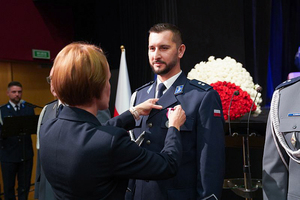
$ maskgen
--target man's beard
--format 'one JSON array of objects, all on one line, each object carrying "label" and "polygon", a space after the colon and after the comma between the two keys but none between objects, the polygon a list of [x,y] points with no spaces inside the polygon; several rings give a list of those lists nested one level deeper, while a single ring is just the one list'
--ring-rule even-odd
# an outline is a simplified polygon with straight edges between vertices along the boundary
[{"label": "man's beard", "polygon": [[156,63],[158,63],[165,64],[165,68],[156,70],[155,69],[153,66],[155,63],[151,64],[151,68],[154,73],[158,75],[164,75],[170,72],[174,67],[177,63],[177,60],[174,60],[168,64],[166,62],[160,61],[156,61]]},{"label": "man's beard", "polygon": [[11,100],[13,103],[18,104],[20,102],[21,98],[18,97],[17,99],[17,97]]}]

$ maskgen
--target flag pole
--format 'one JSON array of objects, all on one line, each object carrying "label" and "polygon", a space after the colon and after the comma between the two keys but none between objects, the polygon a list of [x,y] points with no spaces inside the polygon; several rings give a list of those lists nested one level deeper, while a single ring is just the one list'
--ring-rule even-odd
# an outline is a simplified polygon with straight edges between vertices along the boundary
[{"label": "flag pole", "polygon": [[121,45],[120,47],[122,53],[123,51],[124,53],[125,49],[124,45]]}]

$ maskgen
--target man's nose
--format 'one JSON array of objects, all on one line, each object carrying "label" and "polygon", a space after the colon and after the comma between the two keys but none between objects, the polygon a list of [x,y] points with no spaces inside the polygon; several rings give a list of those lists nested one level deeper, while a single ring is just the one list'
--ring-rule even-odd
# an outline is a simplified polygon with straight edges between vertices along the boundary
[{"label": "man's nose", "polygon": [[154,52],[154,59],[157,60],[157,59],[162,57],[161,56],[159,49],[156,49]]}]

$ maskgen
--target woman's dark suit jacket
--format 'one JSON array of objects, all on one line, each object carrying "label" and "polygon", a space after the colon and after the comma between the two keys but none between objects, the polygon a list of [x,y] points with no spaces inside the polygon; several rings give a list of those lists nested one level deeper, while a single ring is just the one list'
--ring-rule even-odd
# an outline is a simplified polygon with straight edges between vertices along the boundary
[{"label": "woman's dark suit jacket", "polygon": [[46,177],[52,186],[57,199],[83,199],[87,200],[94,199],[111,199],[115,200],[124,199],[124,197],[129,178],[148,179],[164,179],[172,177],[177,171],[182,152],[181,140],[180,135],[177,129],[173,127],[169,128],[168,134],[165,142],[165,146],[161,153],[154,153],[140,147],[130,140],[127,131],[119,127],[123,127],[127,129],[133,128],[135,123],[133,116],[127,111],[121,115],[108,121],[107,126],[102,126],[94,115],[81,109],[72,107],[65,107],[57,119],[49,120],[41,127],[40,149],[42,166],[45,172]]}]

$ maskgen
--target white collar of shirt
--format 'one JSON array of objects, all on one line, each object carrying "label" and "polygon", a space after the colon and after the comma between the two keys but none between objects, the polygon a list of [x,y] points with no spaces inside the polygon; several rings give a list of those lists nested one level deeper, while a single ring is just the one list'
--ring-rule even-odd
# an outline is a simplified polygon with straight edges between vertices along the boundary
[{"label": "white collar of shirt", "polygon": [[58,98],[58,108],[62,103]]},{"label": "white collar of shirt", "polygon": [[[169,89],[180,75],[182,73],[182,69],[181,71],[167,80],[163,82],[166,88],[163,92],[164,93]],[[159,78],[157,78],[156,93],[155,97],[156,96],[157,96],[158,85],[161,83],[162,83]]]},{"label": "white collar of shirt", "polygon": [[20,104],[21,100],[18,104],[14,104],[12,101],[9,100],[9,102],[12,106],[15,111],[18,111],[16,109],[16,105],[18,105],[18,106],[20,110],[20,106],[21,102]]}]

